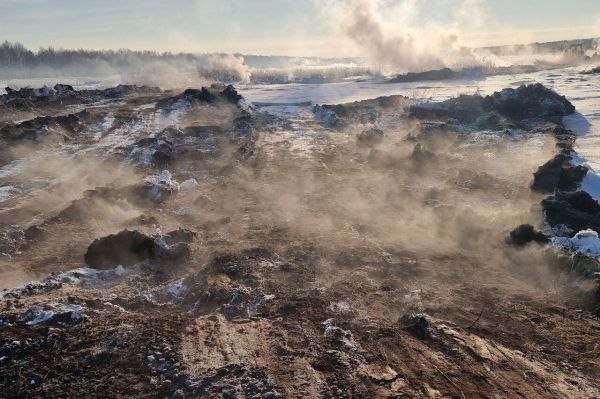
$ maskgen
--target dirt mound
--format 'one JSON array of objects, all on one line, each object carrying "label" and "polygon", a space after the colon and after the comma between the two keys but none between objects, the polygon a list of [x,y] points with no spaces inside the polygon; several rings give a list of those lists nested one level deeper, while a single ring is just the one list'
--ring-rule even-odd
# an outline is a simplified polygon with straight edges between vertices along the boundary
[{"label": "dirt mound", "polygon": [[180,104],[185,104],[189,105],[194,104],[212,104],[220,102],[231,103],[229,104],[237,105],[242,96],[240,96],[232,85],[223,88],[218,85],[214,85],[209,88],[205,87],[198,89],[186,89],[181,94],[160,100],[157,104],[157,108],[173,108]]},{"label": "dirt mound", "polygon": [[0,96],[0,102],[6,107],[10,107],[30,110],[34,107],[44,106],[58,104],[89,103],[101,100],[122,98],[128,96],[154,95],[161,92],[160,88],[155,87],[128,85],[119,85],[115,87],[105,89],[75,90],[71,85],[63,84],[57,84],[53,88],[46,86],[39,88],[23,88],[19,90],[14,90],[8,87],[5,90],[7,94]]},{"label": "dirt mound", "polygon": [[460,77],[460,73],[454,71],[448,68],[444,68],[439,70],[434,70],[416,73],[412,72],[402,75],[398,75],[394,78],[389,80],[390,83],[395,83],[414,82],[428,80],[434,81],[437,80],[442,80]]},{"label": "dirt mound", "polygon": [[414,117],[422,119],[455,119],[462,123],[474,123],[482,118],[493,118],[489,114],[494,113],[503,117],[510,123],[515,123],[523,125],[524,120],[532,118],[559,121],[560,117],[573,113],[576,109],[566,98],[540,84],[523,85],[516,89],[508,88],[485,97],[478,95],[463,95],[438,103],[427,103],[410,106],[410,114]]},{"label": "dirt mound", "polygon": [[118,265],[126,266],[130,266],[149,258],[154,251],[155,245],[154,239],[137,231],[124,230],[116,234],[110,235],[96,240],[89,246],[85,256],[85,261],[87,265],[95,268],[102,269],[113,268]]},{"label": "dirt mound", "polygon": [[575,232],[589,228],[600,232],[600,205],[586,192],[580,190],[575,192],[559,192],[552,196],[546,198],[542,201],[542,205],[547,221],[553,226],[563,225]]},{"label": "dirt mound", "polygon": [[100,269],[110,269],[118,265],[125,266],[130,266],[146,260],[151,260],[159,265],[166,262],[172,264],[185,262],[191,260],[191,250],[189,244],[196,238],[197,233],[187,229],[180,228],[162,235],[158,234],[152,237],[146,235],[138,231],[124,230],[116,234],[97,239],[89,246],[85,256],[86,265]]},{"label": "dirt mound", "polygon": [[512,244],[519,246],[523,246],[531,242],[534,242],[542,244],[549,243],[551,239],[541,232],[536,230],[532,225],[524,224],[519,226],[512,230],[509,234],[509,239]]},{"label": "dirt mound", "polygon": [[576,190],[589,170],[584,166],[572,164],[572,156],[560,153],[540,167],[534,174],[534,178],[531,186],[534,191],[547,193],[551,193],[557,190],[569,191]]}]

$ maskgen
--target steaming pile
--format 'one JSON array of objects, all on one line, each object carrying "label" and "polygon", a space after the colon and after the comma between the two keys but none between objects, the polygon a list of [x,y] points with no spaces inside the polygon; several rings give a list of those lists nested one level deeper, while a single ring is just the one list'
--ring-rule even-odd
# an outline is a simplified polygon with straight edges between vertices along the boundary
[{"label": "steaming pile", "polygon": [[[0,275],[5,289],[0,295],[0,378],[2,396],[11,397],[213,397],[232,398],[483,397],[572,398],[600,396],[599,321],[600,292],[595,287],[598,204],[576,189],[588,170],[575,166],[572,156],[574,137],[562,124],[561,117],[575,112],[569,100],[540,85],[503,90],[490,96],[462,96],[440,103],[420,103],[399,95],[345,104],[287,104],[283,113],[248,104],[232,86],[214,86],[177,92],[134,86],[79,91],[62,84],[52,88],[9,90],[0,99]],[[552,238],[574,253],[546,244]]]}]

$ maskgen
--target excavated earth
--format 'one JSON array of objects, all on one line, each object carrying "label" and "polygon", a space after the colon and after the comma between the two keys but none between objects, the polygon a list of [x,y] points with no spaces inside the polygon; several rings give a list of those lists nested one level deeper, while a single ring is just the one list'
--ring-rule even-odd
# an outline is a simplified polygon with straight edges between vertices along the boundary
[{"label": "excavated earth", "polygon": [[598,261],[549,246],[549,238],[560,235],[565,217],[545,221],[543,209],[551,202],[560,217],[570,210],[558,200],[578,196],[577,186],[587,171],[572,164],[573,135],[562,126],[561,117],[575,111],[569,101],[540,85],[508,89],[488,97],[463,96],[441,103],[418,104],[400,95],[340,105],[291,104],[284,113],[250,105],[229,85],[177,92],[134,86],[78,91],[65,85],[39,90],[9,90],[0,100],[0,323],[0,398],[600,398],[600,292],[594,279]]}]

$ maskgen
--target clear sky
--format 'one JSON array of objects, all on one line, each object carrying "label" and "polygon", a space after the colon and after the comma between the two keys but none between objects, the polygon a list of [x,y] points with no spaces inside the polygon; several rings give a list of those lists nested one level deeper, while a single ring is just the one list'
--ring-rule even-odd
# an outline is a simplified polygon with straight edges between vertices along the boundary
[{"label": "clear sky", "polygon": [[[197,52],[234,52],[266,54],[322,55],[336,50],[331,40],[331,22],[323,17],[322,9],[327,0],[0,0],[0,40],[18,41],[33,49],[43,46],[74,48],[123,48]],[[477,0],[487,19],[486,27],[468,30],[464,34],[464,42],[476,45],[504,44],[600,36],[600,0]],[[432,21],[450,24],[454,10],[465,0],[404,0],[417,2],[418,12],[410,23],[417,25]],[[385,14],[386,7],[396,7],[401,0],[379,0],[381,14]]]}]

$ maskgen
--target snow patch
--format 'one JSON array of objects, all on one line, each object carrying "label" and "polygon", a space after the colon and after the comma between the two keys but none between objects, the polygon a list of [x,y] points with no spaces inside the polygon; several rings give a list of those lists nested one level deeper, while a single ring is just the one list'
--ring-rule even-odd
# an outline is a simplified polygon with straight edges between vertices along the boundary
[{"label": "snow patch", "polygon": [[13,186],[2,186],[4,187],[0,187],[0,203],[4,202],[16,195],[21,194],[21,190]]},{"label": "snow patch", "polygon": [[54,312],[50,311],[46,311],[38,306],[33,306],[28,309],[25,313],[20,316],[18,320],[25,323],[29,325],[34,325],[45,322],[50,319],[54,316]]},{"label": "snow patch", "polygon": [[564,125],[567,129],[572,131],[576,134],[581,136],[586,135],[589,133],[592,126],[586,117],[578,112],[574,113],[566,116],[564,116],[562,120]]},{"label": "snow patch", "polygon": [[180,279],[168,285],[165,290],[166,293],[172,296],[179,298],[183,297],[183,296],[187,290],[187,286],[183,283],[183,279]]},{"label": "snow patch", "polygon": [[0,170],[0,179],[11,177],[22,172],[26,165],[27,159],[17,159],[3,166]]},{"label": "snow patch", "polygon": [[45,85],[43,87],[34,89],[32,94],[36,97],[47,97],[52,95],[56,93],[55,92],[52,88]]},{"label": "snow patch", "polygon": [[577,252],[581,252],[594,257],[600,256],[600,240],[597,232],[593,230],[588,229],[579,232],[571,239],[571,243],[573,247]]},{"label": "snow patch", "polygon": [[0,291],[0,298],[4,298],[19,297],[25,295],[32,295],[60,288],[65,284],[72,285],[77,285],[84,288],[104,288],[116,285],[122,281],[122,277],[137,272],[139,269],[135,266],[125,268],[120,265],[112,270],[100,270],[87,267],[79,268],[60,273],[53,273],[40,281],[32,281],[16,287]]},{"label": "snow patch", "polygon": [[588,228],[587,230],[583,230],[576,233],[574,237],[570,238],[566,237],[556,237],[552,240],[554,245],[568,250],[581,253],[591,257],[600,257],[600,239],[597,232]]},{"label": "snow patch", "polygon": [[20,316],[19,315],[18,321],[29,325],[35,325],[51,321],[55,321],[59,324],[66,325],[82,321],[84,317],[82,313],[83,309],[83,306],[74,304],[49,304],[48,309],[44,309],[36,305],[32,306]]},{"label": "snow patch", "polygon": [[159,176],[159,182],[169,183],[172,179],[172,174],[167,170],[163,170]]}]

